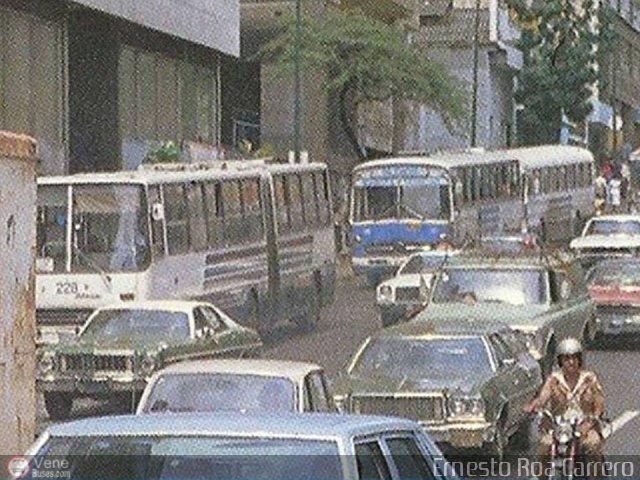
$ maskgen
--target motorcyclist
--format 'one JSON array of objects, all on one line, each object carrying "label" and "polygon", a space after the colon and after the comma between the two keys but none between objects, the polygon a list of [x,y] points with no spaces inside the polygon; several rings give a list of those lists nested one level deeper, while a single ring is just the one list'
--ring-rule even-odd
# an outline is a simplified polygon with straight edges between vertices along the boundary
[{"label": "motorcyclist", "polygon": [[[556,351],[557,359],[560,370],[553,372],[547,379],[538,396],[525,407],[525,411],[532,412],[547,408],[553,416],[577,416],[582,419],[578,429],[580,433],[580,444],[581,452],[585,461],[601,464],[603,457],[603,448],[604,440],[598,419],[603,415],[605,409],[603,391],[601,384],[596,374],[583,368],[583,349],[580,341],[574,338],[567,338],[559,343]],[[553,439],[551,432],[546,429],[540,439],[538,455],[548,457]]]}]

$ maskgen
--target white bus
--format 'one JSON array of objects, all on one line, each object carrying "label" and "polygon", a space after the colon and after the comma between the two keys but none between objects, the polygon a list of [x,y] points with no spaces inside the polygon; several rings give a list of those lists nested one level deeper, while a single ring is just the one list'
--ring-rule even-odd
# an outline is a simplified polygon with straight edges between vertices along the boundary
[{"label": "white bus", "polygon": [[523,195],[527,225],[530,230],[537,233],[541,240],[548,242],[566,242],[580,234],[585,222],[595,214],[595,194],[593,181],[594,169],[594,158],[588,150],[579,147],[558,145],[513,149],[513,153],[520,161],[524,184]]},{"label": "white bus", "polygon": [[53,343],[60,340],[60,334],[72,334],[94,308],[120,301],[169,298],[209,300],[263,333],[268,332],[277,319],[293,319],[305,329],[311,329],[319,318],[321,305],[332,301],[335,275],[335,250],[327,169],[324,164],[276,164],[263,161],[230,161],[196,165],[181,164],[149,166],[135,171],[81,174],[38,178],[36,293],[38,343]]}]

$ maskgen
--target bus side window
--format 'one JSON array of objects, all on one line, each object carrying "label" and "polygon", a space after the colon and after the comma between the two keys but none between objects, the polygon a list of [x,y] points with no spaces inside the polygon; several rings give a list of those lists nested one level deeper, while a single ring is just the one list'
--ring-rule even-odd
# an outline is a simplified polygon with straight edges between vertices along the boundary
[{"label": "bus side window", "polygon": [[186,204],[186,198],[183,184],[165,184],[163,187],[168,245],[168,251],[170,255],[174,254],[188,252],[190,243],[189,238],[188,212]]},{"label": "bus side window", "polygon": [[305,211],[306,224],[309,226],[314,226],[318,224],[319,215],[317,198],[314,186],[314,180],[311,172],[301,174],[302,190],[303,204]]},{"label": "bus side window", "polygon": [[225,227],[223,233],[224,235],[225,245],[231,245],[242,242],[242,239],[245,234],[243,226],[242,209],[239,186],[239,180],[223,180],[221,184],[222,194],[222,202],[224,214]]},{"label": "bus side window", "polygon": [[285,187],[285,181],[283,175],[274,176],[274,185],[278,227],[278,233],[283,234],[290,232],[289,221],[289,212]]},{"label": "bus side window", "polygon": [[303,205],[303,200],[301,192],[300,175],[298,174],[292,174],[287,178],[288,192],[288,207],[289,205],[291,224],[292,230],[296,232],[304,229],[305,223]]},{"label": "bus side window", "polygon": [[192,181],[187,187],[187,198],[190,229],[191,247],[193,251],[204,251],[207,247],[207,236],[204,212],[202,189],[200,184]]},{"label": "bus side window", "polygon": [[[152,254],[157,258],[164,255],[164,237],[163,224],[166,218],[159,218],[155,219],[152,214],[150,217],[151,233],[151,246]],[[151,214],[153,211],[154,205],[162,205],[162,201],[160,193],[160,188],[157,184],[149,187],[148,193],[149,197],[148,202]]]},{"label": "bus side window", "polygon": [[323,225],[327,225],[331,221],[331,217],[329,192],[329,188],[327,174],[327,170],[322,172],[317,172],[314,174],[315,178],[315,183],[318,206],[319,206],[320,223]]},{"label": "bus side window", "polygon": [[241,180],[241,187],[242,199],[246,237],[247,242],[254,242],[263,239],[263,229],[262,210],[260,196],[260,190],[259,181],[254,178]]},{"label": "bus side window", "polygon": [[205,215],[207,226],[207,242],[209,247],[221,247],[223,243],[224,219],[221,208],[221,187],[219,182],[209,182],[203,185],[204,193],[204,203]]}]

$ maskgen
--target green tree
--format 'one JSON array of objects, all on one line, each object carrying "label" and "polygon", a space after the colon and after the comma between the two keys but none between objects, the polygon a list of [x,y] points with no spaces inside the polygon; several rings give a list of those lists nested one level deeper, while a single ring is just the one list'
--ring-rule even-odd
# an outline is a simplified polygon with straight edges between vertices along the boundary
[{"label": "green tree", "polygon": [[606,53],[610,27],[609,14],[606,8],[598,10],[593,0],[585,0],[578,6],[576,0],[506,0],[517,16],[522,32],[518,47],[523,51],[524,65],[518,76],[518,87],[515,95],[516,101],[524,107],[519,116],[519,129],[520,143],[532,145],[558,142],[563,113],[572,122],[583,123],[593,108],[590,101],[594,93],[593,88],[602,77],[596,66]]},{"label": "green tree", "polygon": [[[429,59],[406,41],[406,33],[400,25],[389,25],[370,17],[357,10],[343,10],[333,9],[321,17],[303,18],[300,58],[302,68],[325,72],[328,76],[327,89],[337,95],[341,125],[356,155],[361,159],[365,158],[362,147],[359,143],[355,129],[358,106],[366,102],[387,100],[392,98],[413,101],[430,106],[441,113],[450,126],[454,126],[462,118],[464,102],[462,92],[456,80],[442,67]],[[283,31],[275,38],[263,47],[259,55],[262,61],[278,66],[284,71],[292,71],[295,59],[295,19],[286,19]]]}]

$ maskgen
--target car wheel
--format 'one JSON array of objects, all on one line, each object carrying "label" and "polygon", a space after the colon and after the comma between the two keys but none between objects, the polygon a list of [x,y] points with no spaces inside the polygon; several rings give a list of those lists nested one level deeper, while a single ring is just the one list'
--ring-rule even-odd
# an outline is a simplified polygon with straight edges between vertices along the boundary
[{"label": "car wheel", "polygon": [[68,419],[73,405],[73,397],[67,393],[59,392],[44,392],[44,398],[45,406],[50,419],[56,421]]},{"label": "car wheel", "polygon": [[396,324],[400,321],[399,320],[396,316],[388,312],[382,311],[380,314],[381,324],[383,328],[391,326]]}]

